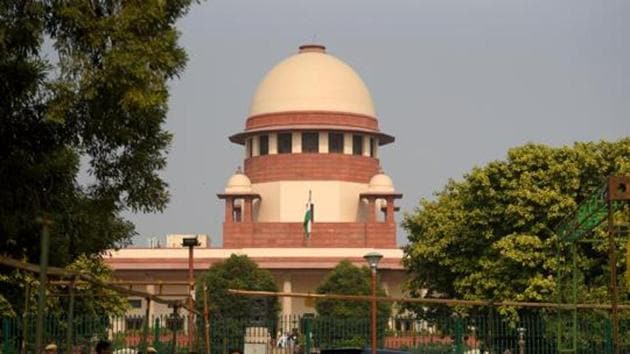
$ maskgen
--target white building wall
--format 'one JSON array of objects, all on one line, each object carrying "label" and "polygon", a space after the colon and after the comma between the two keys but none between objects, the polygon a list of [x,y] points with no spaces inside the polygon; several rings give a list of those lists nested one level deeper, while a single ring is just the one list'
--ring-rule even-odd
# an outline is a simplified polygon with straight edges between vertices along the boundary
[{"label": "white building wall", "polygon": [[310,190],[312,194],[312,201],[315,206],[315,215],[316,221],[325,222],[352,222],[363,221],[365,212],[359,199],[359,194],[367,191],[369,184],[337,181],[280,181],[252,184],[252,191],[261,195],[261,200],[255,207],[256,222],[302,222]]}]

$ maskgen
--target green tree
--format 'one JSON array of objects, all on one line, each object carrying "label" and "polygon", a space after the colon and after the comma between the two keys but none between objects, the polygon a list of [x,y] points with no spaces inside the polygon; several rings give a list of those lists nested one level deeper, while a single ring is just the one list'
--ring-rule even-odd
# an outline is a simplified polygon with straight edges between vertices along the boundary
[{"label": "green tree", "polygon": [[[610,175],[630,173],[630,139],[623,139],[616,142],[577,143],[570,147],[553,148],[543,145],[529,144],[509,150],[505,160],[495,161],[467,173],[461,181],[450,181],[436,196],[435,200],[423,199],[414,213],[406,215],[402,225],[408,231],[410,243],[405,247],[403,261],[410,274],[408,289],[413,296],[421,296],[424,290],[427,297],[524,301],[553,301],[557,271],[569,267],[569,258],[566,245],[559,244],[553,228],[566,217]],[[608,279],[606,241],[593,244],[578,244],[578,268],[581,275],[579,301],[590,302],[606,301],[606,286]],[[619,269],[623,267],[623,245],[619,250]],[[605,240],[604,232],[596,229],[595,236]],[[619,218],[628,218],[628,211],[620,213]]]},{"label": "green tree", "polygon": [[[88,0],[55,1],[51,0],[16,1],[0,0],[0,182],[0,248],[6,255],[35,262],[39,257],[39,226],[34,220],[45,213],[52,220],[50,264],[63,267],[71,263],[81,254],[94,255],[108,249],[127,244],[135,233],[133,225],[120,215],[124,210],[152,212],[163,210],[168,200],[167,185],[158,174],[166,165],[166,152],[172,136],[162,128],[167,114],[168,82],[182,72],[186,59],[184,51],[179,45],[175,22],[189,10],[191,0],[148,1]],[[6,295],[14,310],[20,309],[19,298]],[[79,178],[82,167],[90,178]],[[10,270],[0,269],[5,276]]]},{"label": "green tree", "polygon": [[[75,304],[75,313],[83,317],[93,318],[104,316],[120,316],[124,315],[129,307],[127,296],[113,290],[104,288],[87,282],[79,282],[74,288],[76,297]],[[110,282],[114,280],[113,274],[113,270],[106,265],[100,257],[94,256],[90,257],[82,255],[66,268],[72,271],[88,275],[95,279],[105,282]],[[61,315],[67,314],[68,305],[66,296],[60,300],[59,313]],[[65,292],[69,291],[66,286]]]},{"label": "green tree", "polygon": [[[78,279],[74,287],[75,299],[74,310],[77,317],[95,318],[105,316],[123,316],[128,308],[127,297],[115,291],[98,286]],[[25,298],[28,286],[29,288],[28,304],[22,303],[23,307],[16,309],[22,311],[25,307],[28,314],[36,313],[39,281],[36,274],[15,269],[13,272],[0,276],[0,283],[4,289],[14,289],[10,292]],[[113,281],[113,270],[103,263],[101,258],[97,256],[88,257],[82,254],[71,264],[66,267],[67,270],[83,274],[104,282]],[[47,314],[55,316],[66,316],[69,308],[69,285],[63,285],[49,283],[47,290],[48,294],[47,301]],[[11,306],[3,311],[0,316],[15,317],[15,312]]]},{"label": "green tree", "polygon": [[[370,334],[371,302],[367,301],[353,301],[317,299],[315,306],[318,316],[315,323],[316,338],[320,347],[364,346],[369,343]],[[343,260],[324,278],[316,290],[317,294],[367,295],[371,295],[371,270],[365,266],[360,268],[354,265],[348,260]],[[378,336],[382,341],[385,325],[391,313],[391,304],[386,302],[379,302],[377,306],[378,327],[379,331]],[[383,296],[387,295],[378,281],[377,286],[377,296]]]},{"label": "green tree", "polygon": [[202,275],[196,279],[196,299],[197,309],[203,313],[204,309],[204,286],[207,290],[207,299],[211,322],[211,347],[218,353],[237,348],[243,351],[245,328],[250,327],[266,327],[270,335],[274,335],[280,308],[276,297],[262,297],[240,296],[228,293],[228,289],[267,291],[277,292],[278,288],[269,270],[259,268],[255,262],[245,255],[232,254],[228,259],[214,264]]},{"label": "green tree", "polygon": [[[74,302],[73,325],[74,340],[79,342],[84,341],[89,342],[92,337],[106,337],[111,316],[123,316],[129,306],[127,297],[117,292],[79,280],[74,287],[75,298]],[[20,308],[9,307],[0,312],[0,317],[16,317],[16,312],[20,313],[27,312],[16,322],[16,332],[21,334],[26,321],[32,329],[36,319],[38,296],[37,290],[39,282],[36,274],[15,270],[0,277],[0,286],[9,293],[20,296],[23,302]],[[69,304],[69,286],[49,283],[47,289],[45,328],[44,337],[47,342],[64,343],[68,326]],[[82,255],[65,269],[80,273],[105,282],[113,281],[113,271],[105,265],[100,257],[95,256],[89,257]],[[26,331],[26,345],[32,345],[35,339],[33,331]],[[15,340],[21,339],[16,336]]]},{"label": "green tree", "polygon": [[197,279],[196,294],[198,310],[203,311],[203,287],[207,287],[209,309],[214,318],[227,318],[246,319],[260,322],[275,320],[279,311],[279,305],[276,297],[261,297],[239,296],[228,293],[228,289],[252,290],[277,292],[278,288],[270,272],[264,269],[259,268],[255,262],[245,255],[232,254],[227,260],[216,263],[210,269]]}]

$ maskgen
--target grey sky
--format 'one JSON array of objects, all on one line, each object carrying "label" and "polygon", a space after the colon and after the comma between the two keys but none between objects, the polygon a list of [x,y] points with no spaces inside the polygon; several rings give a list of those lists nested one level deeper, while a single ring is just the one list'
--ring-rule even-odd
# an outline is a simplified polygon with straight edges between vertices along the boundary
[{"label": "grey sky", "polygon": [[[134,244],[146,247],[146,237],[177,233],[210,233],[214,247],[221,244],[223,203],[215,197],[237,166],[242,164],[242,148],[229,142],[227,136],[243,129],[251,98],[258,83],[267,71],[280,60],[294,53],[301,43],[315,42],[327,45],[328,51],[355,67],[370,89],[383,131],[396,136],[396,142],[381,149],[381,164],[403,194],[402,212],[412,211],[421,197],[430,197],[451,178],[458,178],[473,167],[505,156],[507,148],[529,142],[536,142],[559,146],[578,140],[616,139],[630,135],[630,1],[595,0],[463,1],[240,1],[206,1],[198,5],[180,23],[181,41],[191,59],[181,79],[172,83],[170,109],[167,127],[175,136],[164,175],[170,186],[172,200],[163,215],[129,215],[141,235]],[[404,230],[399,230],[399,244],[405,241]]]}]

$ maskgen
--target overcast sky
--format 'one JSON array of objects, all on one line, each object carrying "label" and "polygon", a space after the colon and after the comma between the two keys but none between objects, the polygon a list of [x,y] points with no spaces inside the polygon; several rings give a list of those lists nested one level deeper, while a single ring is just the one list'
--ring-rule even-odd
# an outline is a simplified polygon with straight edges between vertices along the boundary
[{"label": "overcast sky", "polygon": [[[372,93],[382,131],[395,136],[397,141],[380,150],[381,164],[404,197],[400,203],[402,212],[412,212],[421,197],[430,198],[451,178],[458,179],[473,167],[504,157],[508,148],[530,142],[559,146],[587,140],[613,140],[630,135],[630,0],[535,0],[387,1],[246,1],[229,0],[198,3],[180,23],[181,41],[190,58],[183,76],[171,85],[170,111],[166,128],[175,134],[164,175],[173,196],[167,210],[161,214],[128,216],[135,224],[140,235],[133,244],[146,247],[148,238],[173,233],[210,233],[213,246],[220,246],[224,204],[215,197],[243,159],[242,147],[229,142],[227,136],[243,130],[251,98],[260,79],[279,61],[296,52],[299,45],[312,42],[324,44],[330,53],[347,62],[360,74]],[[404,230],[399,229],[399,245],[405,242]]]}]

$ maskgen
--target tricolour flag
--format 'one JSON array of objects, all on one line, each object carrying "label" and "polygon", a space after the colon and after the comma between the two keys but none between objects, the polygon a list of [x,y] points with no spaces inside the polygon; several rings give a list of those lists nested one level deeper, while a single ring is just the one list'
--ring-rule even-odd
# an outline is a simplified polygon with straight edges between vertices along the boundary
[{"label": "tricolour flag", "polygon": [[304,231],[306,238],[310,238],[311,233],[312,229],[312,225],[314,220],[314,206],[311,200],[311,192],[309,189],[309,197],[308,201],[306,205],[306,210],[305,212],[303,225],[304,227]]}]

